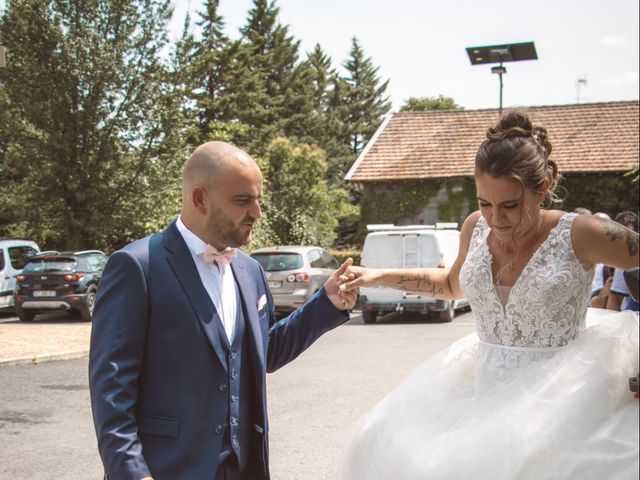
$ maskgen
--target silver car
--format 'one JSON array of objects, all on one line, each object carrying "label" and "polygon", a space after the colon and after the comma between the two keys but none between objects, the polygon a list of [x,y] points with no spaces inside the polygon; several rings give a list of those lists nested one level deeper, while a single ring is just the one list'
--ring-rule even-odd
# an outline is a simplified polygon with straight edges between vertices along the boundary
[{"label": "silver car", "polygon": [[256,250],[250,255],[260,263],[265,271],[268,283],[274,299],[276,311],[284,313],[292,311],[302,305],[317,291],[321,288],[333,271],[339,267],[338,261],[324,249],[316,246],[275,246]]}]

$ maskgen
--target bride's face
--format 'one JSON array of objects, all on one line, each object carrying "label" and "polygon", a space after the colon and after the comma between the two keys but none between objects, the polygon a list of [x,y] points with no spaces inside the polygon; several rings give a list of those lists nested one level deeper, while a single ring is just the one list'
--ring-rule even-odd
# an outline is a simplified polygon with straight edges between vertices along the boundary
[{"label": "bride's face", "polygon": [[540,205],[543,195],[529,188],[525,188],[515,179],[507,177],[493,177],[488,174],[481,174],[476,176],[477,199],[480,211],[485,220],[499,240],[506,242],[527,234],[533,229],[537,227],[540,213]]}]

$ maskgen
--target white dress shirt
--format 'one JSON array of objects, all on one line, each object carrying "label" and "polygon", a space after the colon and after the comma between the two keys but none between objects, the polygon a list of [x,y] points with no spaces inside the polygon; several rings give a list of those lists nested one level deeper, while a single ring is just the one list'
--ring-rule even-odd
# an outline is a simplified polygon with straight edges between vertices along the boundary
[{"label": "white dress shirt", "polygon": [[182,221],[180,216],[177,218],[176,225],[192,255],[203,285],[206,291],[211,299],[218,314],[223,324],[229,343],[232,342],[236,327],[237,299],[236,285],[231,267],[220,269],[216,263],[210,264],[204,262],[203,258],[203,254],[207,247],[206,243],[187,228]]}]

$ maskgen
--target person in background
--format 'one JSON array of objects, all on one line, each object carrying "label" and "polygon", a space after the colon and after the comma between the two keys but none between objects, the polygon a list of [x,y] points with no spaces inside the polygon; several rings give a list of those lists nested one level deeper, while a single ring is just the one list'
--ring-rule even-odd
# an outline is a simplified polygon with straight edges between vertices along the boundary
[{"label": "person in background", "polygon": [[577,207],[572,211],[575,213],[585,215],[592,215],[591,209],[590,211],[589,209],[582,207]]},{"label": "person in background", "polygon": [[[630,296],[630,292],[624,279],[624,269],[615,268],[610,284],[610,292],[607,299],[606,306],[607,309],[617,311],[624,310],[639,311],[639,304]],[[638,215],[630,211],[620,212],[615,218],[615,221],[637,233],[638,231]]]},{"label": "person in background", "polygon": [[[613,268],[600,264],[596,264],[594,271],[594,276],[592,284],[591,301],[591,307],[596,308],[606,308],[608,298],[612,282]],[[601,212],[597,212],[592,215],[596,218],[606,221],[610,221],[611,219],[607,213]]]}]

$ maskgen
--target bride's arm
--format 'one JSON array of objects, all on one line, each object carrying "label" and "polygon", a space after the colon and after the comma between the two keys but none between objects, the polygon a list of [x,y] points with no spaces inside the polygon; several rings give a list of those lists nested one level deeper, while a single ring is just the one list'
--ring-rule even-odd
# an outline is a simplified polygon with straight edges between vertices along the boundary
[{"label": "bride's arm", "polygon": [[426,294],[431,297],[442,299],[451,299],[460,298],[464,296],[459,286],[459,273],[467,254],[472,233],[477,221],[480,216],[480,212],[473,212],[465,221],[462,227],[458,255],[453,265],[449,268],[416,268],[394,269],[377,269],[353,266],[349,267],[341,279],[342,284],[340,288],[347,291],[366,286],[383,286],[400,290]]},{"label": "bride's arm", "polygon": [[585,215],[581,215],[575,218],[571,234],[571,238],[576,256],[582,264],[589,267],[599,263],[625,270],[639,265],[639,237],[637,233],[616,222]]}]

